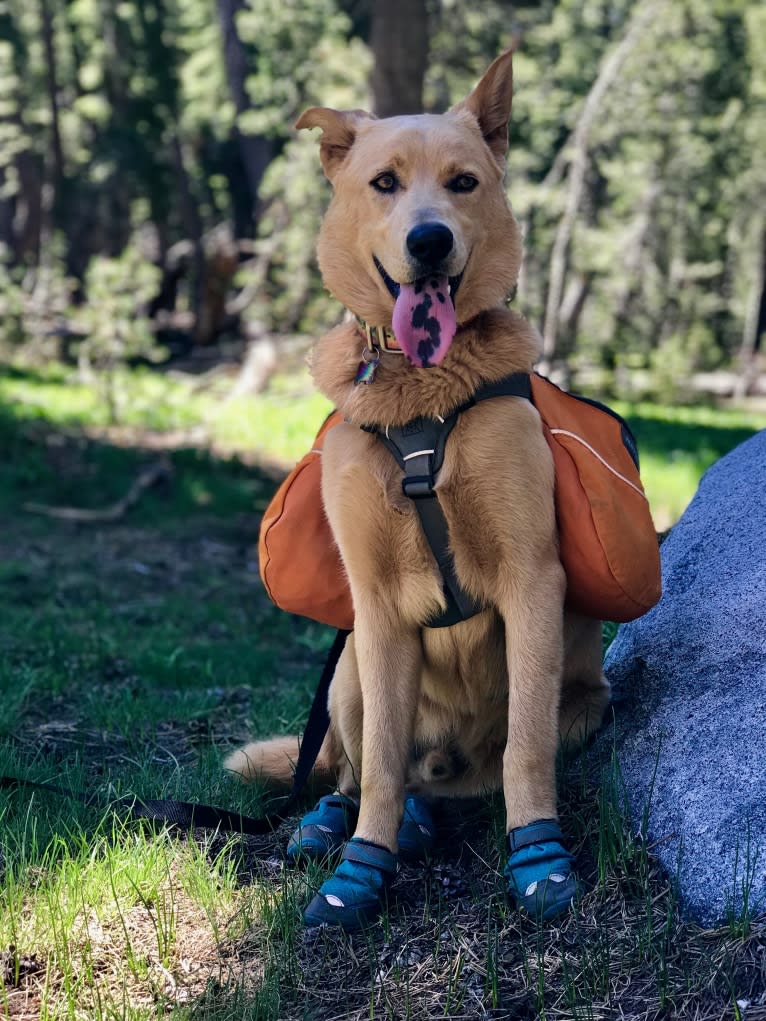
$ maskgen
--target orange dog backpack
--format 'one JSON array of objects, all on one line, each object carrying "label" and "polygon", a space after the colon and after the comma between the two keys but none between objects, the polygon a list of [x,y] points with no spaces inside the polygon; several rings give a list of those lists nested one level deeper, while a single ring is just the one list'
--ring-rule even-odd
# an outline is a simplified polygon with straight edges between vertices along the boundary
[{"label": "orange dog backpack", "polygon": [[[430,499],[447,437],[459,415],[481,400],[510,395],[531,399],[541,416],[544,434],[553,455],[555,474],[555,497],[561,560],[567,576],[567,607],[595,618],[624,622],[641,616],[659,600],[661,593],[659,552],[654,526],[639,475],[636,442],[624,420],[602,404],[564,392],[539,374],[518,373],[481,389],[444,422],[420,418],[397,430],[375,431],[403,467],[403,491],[412,498],[445,581],[446,613],[428,626],[446,626],[479,611],[457,587],[446,544],[446,525],[434,540],[433,514],[439,515],[438,499]],[[260,574],[270,597],[281,608],[342,629],[353,628],[353,606],[342,562],[323,510],[321,495],[321,451],[326,433],[343,419],[336,411],[324,423],[311,450],[282,483],[263,516],[259,541]],[[426,462],[411,456],[409,442],[414,450],[432,447]]]}]

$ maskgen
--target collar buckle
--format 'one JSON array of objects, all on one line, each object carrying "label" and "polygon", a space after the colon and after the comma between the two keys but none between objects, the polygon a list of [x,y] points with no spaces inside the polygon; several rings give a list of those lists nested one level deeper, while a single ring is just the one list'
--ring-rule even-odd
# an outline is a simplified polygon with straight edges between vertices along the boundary
[{"label": "collar buckle", "polygon": [[381,350],[387,353],[392,354],[403,355],[404,353],[396,340],[394,333],[390,328],[383,326],[373,326],[364,321],[361,317],[356,316],[357,321],[362,328],[367,339],[367,346],[370,351],[377,350]]}]

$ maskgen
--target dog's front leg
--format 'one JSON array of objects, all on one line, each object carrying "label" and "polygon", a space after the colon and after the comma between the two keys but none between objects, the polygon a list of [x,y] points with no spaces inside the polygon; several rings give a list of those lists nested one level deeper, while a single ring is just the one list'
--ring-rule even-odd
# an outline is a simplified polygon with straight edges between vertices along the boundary
[{"label": "dog's front leg", "polygon": [[557,819],[555,765],[559,738],[558,721],[563,669],[563,599],[566,579],[557,557],[553,554],[516,572],[506,587],[500,608],[505,622],[509,689],[508,712],[508,739],[503,760],[503,784],[507,816],[509,889],[519,905],[545,920],[566,909],[578,889],[572,868],[573,858],[565,848]]},{"label": "dog's front leg", "polygon": [[411,754],[422,664],[422,646],[418,628],[396,621],[389,609],[378,606],[366,606],[356,617],[355,634],[363,705],[363,727],[360,812],[355,837],[384,847],[395,854],[397,850],[397,834],[401,820],[406,775]]},{"label": "dog's front leg", "polygon": [[532,565],[522,578],[515,578],[507,588],[501,609],[506,631],[506,650],[509,688],[508,711],[508,739],[503,759],[503,782],[508,831],[543,817],[556,817],[555,762],[558,744],[558,715],[563,673],[563,572],[557,558],[546,566]]},{"label": "dog's front leg", "polygon": [[344,661],[344,670],[357,666],[358,688],[355,692],[353,674],[335,675],[351,697],[342,699],[339,687],[331,709],[350,765],[340,783],[358,776],[361,796],[356,830],[343,850],[341,863],[306,909],[305,918],[309,924],[327,923],[352,928],[378,915],[389,880],[396,874],[398,844],[409,853],[417,850],[410,835],[417,824],[408,798],[405,821],[399,831],[405,809],[405,781],[411,756],[423,658],[419,626],[439,605],[440,587],[414,511],[404,503],[396,464],[382,445],[360,429],[345,424],[332,430],[325,443],[322,476],[324,506],[349,578],[355,615],[353,647],[356,661]]},{"label": "dog's front leg", "polygon": [[345,846],[340,864],[331,878],[325,882],[306,909],[305,918],[309,925],[330,924],[353,930],[378,915],[388,887],[397,870],[397,833],[402,817],[405,782],[412,744],[421,669],[422,648],[417,627],[402,625],[387,608],[357,598],[354,640],[362,698],[361,794],[358,823],[353,837]]}]

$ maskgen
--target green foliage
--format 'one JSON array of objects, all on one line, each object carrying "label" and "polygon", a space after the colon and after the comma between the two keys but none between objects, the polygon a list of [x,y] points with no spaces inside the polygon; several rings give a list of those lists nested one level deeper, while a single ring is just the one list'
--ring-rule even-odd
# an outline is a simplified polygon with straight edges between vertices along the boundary
[{"label": "green foliage", "polygon": [[[333,58],[343,44],[350,27],[347,18],[339,12],[334,0],[250,0],[238,16],[237,25],[240,36],[254,51],[253,69],[246,86],[254,106],[238,120],[240,128],[252,134],[285,137],[286,130],[307,102],[331,102],[327,93],[349,76],[343,61]],[[340,76],[341,82],[333,81]]]},{"label": "green foliage", "polygon": [[[742,283],[750,280],[755,234],[747,229],[757,192],[748,135],[764,117],[749,63],[753,58],[758,5],[740,0],[730,3],[684,0],[678,3],[658,3],[601,104],[587,144],[587,179],[569,251],[569,279],[588,278],[588,298],[580,319],[560,339],[562,357],[577,351],[576,364],[614,367],[618,358],[634,352],[664,393],[683,391],[690,372],[730,358],[742,340]],[[510,190],[518,212],[528,225],[528,266],[521,300],[534,322],[542,320],[549,272],[547,256],[561,212],[568,176],[561,171],[573,154],[571,133],[581,112],[580,99],[596,77],[600,62],[625,35],[631,19],[650,7],[649,2],[559,4],[550,20],[532,20],[516,65],[517,98],[513,123]]]},{"label": "green foliage", "polygon": [[23,289],[16,279],[17,275],[9,265],[8,252],[0,247],[0,339],[6,344],[12,347],[18,347],[26,339],[25,324],[25,311],[26,303]]},{"label": "green foliage", "polygon": [[113,364],[132,356],[147,355],[152,351],[154,340],[147,317],[135,314],[152,296],[158,283],[158,270],[147,263],[133,247],[128,247],[119,258],[94,257],[89,263],[85,279],[85,284],[89,300],[80,313],[80,320],[87,334],[87,339],[81,346],[90,362],[96,364]]},{"label": "green foliage", "polygon": [[300,330],[316,334],[335,322],[340,312],[336,302],[327,295],[319,281],[314,242],[331,191],[319,168],[316,134],[305,132],[297,137],[288,130],[305,107],[319,104],[352,109],[366,104],[366,79],[370,69],[369,53],[359,40],[347,40],[351,24],[346,16],[338,12],[334,0],[315,0],[311,3],[278,3],[273,0],[253,0],[237,21],[242,35],[257,51],[256,73],[247,80],[253,107],[238,123],[257,134],[279,137],[283,146],[268,168],[259,193],[266,207],[259,223],[256,253],[268,261],[269,270],[247,315],[261,326],[276,332]]},{"label": "green foliage", "polygon": [[690,384],[692,372],[715,369],[722,359],[722,353],[710,328],[702,322],[693,321],[685,333],[677,333],[665,337],[649,353],[648,362],[651,373],[651,387],[653,395],[660,401],[672,401],[682,397],[694,400],[696,396]]},{"label": "green foliage", "polygon": [[[23,330],[37,336],[74,316],[69,298],[90,301],[91,259],[116,259],[141,236],[141,258],[177,278],[165,319],[198,338],[195,324],[203,315],[216,239],[230,236],[251,259],[223,279],[228,299],[242,292],[236,319],[220,317],[213,329],[316,333],[335,321],[340,311],[322,289],[314,256],[316,232],[330,191],[320,172],[313,135],[296,136],[291,125],[305,106],[368,107],[370,10],[347,0],[243,0],[236,4],[201,0],[73,0],[66,4],[5,0],[0,6],[0,225],[3,247],[0,292],[4,335],[17,344]],[[442,110],[466,94],[491,59],[511,42],[517,47],[508,190],[526,233],[527,255],[517,303],[537,326],[545,321],[554,245],[578,158],[585,161],[585,175],[566,248],[560,320],[553,358],[627,393],[622,365],[638,368],[663,395],[685,396],[690,373],[733,362],[758,283],[754,269],[763,238],[764,161],[756,158],[766,144],[766,63],[763,56],[764,12],[757,0],[495,0],[477,7],[452,0],[429,0],[430,56],[423,99],[427,110]],[[584,139],[576,134],[599,75],[628,35],[633,39]]]},{"label": "green foliage", "polygon": [[78,320],[86,336],[78,346],[79,365],[89,373],[96,367],[99,371],[95,378],[102,384],[111,424],[120,420],[120,395],[116,370],[126,360],[140,356],[149,359],[160,355],[148,316],[140,313],[156,291],[159,275],[157,268],[146,262],[133,246],[128,246],[119,258],[93,257],[89,263],[85,278],[88,301],[79,311]]}]

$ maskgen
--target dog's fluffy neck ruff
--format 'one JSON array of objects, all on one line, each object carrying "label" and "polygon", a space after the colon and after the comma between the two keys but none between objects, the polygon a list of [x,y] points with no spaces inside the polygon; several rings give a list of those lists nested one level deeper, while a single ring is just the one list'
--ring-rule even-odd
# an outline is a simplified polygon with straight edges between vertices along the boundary
[{"label": "dog's fluffy neck ruff", "polygon": [[416,368],[400,355],[382,353],[373,384],[355,385],[362,349],[367,341],[357,322],[345,322],[322,337],[313,350],[311,362],[312,374],[319,389],[350,422],[359,425],[392,426],[401,425],[420,415],[445,417],[470,398],[482,383],[498,380],[514,372],[530,372],[539,354],[539,337],[523,317],[503,306],[484,311],[460,328],[442,365],[426,368]]}]

